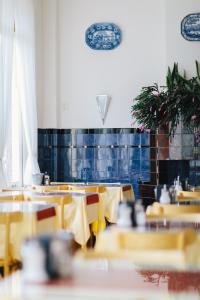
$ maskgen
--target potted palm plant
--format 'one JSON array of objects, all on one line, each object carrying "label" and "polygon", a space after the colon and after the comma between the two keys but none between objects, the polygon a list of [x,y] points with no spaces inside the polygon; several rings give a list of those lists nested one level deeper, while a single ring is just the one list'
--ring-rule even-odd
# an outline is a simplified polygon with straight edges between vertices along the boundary
[{"label": "potted palm plant", "polygon": [[166,79],[166,86],[159,87],[156,83],[150,86],[143,87],[140,94],[135,98],[131,110],[132,116],[140,125],[140,129],[146,129],[155,130],[166,125],[169,126],[169,136],[174,136],[177,126],[182,122],[183,126],[190,132],[196,131],[196,136],[197,138],[200,127],[200,79],[199,64],[196,60],[196,76],[189,79],[186,78],[185,74],[181,75],[178,69],[178,64],[174,63],[173,69],[168,68]]}]

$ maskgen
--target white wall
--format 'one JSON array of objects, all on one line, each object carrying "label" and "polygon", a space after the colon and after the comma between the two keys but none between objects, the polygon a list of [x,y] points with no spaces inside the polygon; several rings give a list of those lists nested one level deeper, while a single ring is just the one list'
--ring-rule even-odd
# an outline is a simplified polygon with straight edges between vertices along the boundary
[{"label": "white wall", "polygon": [[[95,98],[97,94],[105,93],[110,95],[112,99],[107,118],[104,127],[130,127],[132,122],[130,111],[133,98],[138,94],[142,86],[158,82],[164,85],[167,65],[172,65],[175,60],[191,74],[194,70],[194,60],[200,57],[200,42],[188,42],[183,39],[180,33],[180,22],[185,15],[192,12],[200,12],[200,0],[100,0],[42,0],[42,15],[43,21],[41,51],[42,61],[42,77],[41,90],[39,94],[39,110],[42,110],[39,114],[39,127],[48,128],[94,128],[102,126]],[[113,51],[96,51],[89,48],[85,43],[85,32],[88,27],[95,22],[113,22],[120,26],[123,35],[121,45]]]},{"label": "white wall", "polygon": [[57,41],[57,33],[58,29],[57,22],[57,0],[35,0],[36,6],[37,16],[36,20],[37,24],[36,28],[37,32],[36,40],[37,44],[37,77],[38,107],[38,127],[42,128],[57,128],[57,103],[60,101],[57,98],[57,67],[58,69],[57,60],[57,52],[58,48]]},{"label": "white wall", "polygon": [[167,56],[167,64],[172,66],[174,62],[178,62],[179,66],[180,66],[180,70],[185,70],[188,77],[190,77],[195,74],[195,60],[198,60],[200,63],[200,42],[196,41],[188,41],[183,38],[181,34],[181,22],[183,18],[187,15],[193,13],[198,12],[200,13],[200,0],[166,0],[166,10],[167,30],[166,34]]}]

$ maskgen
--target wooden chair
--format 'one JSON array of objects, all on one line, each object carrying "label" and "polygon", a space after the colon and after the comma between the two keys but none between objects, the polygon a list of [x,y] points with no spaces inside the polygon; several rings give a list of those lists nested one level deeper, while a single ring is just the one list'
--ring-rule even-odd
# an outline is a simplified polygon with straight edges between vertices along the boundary
[{"label": "wooden chair", "polygon": [[152,206],[147,208],[146,214],[149,216],[172,216],[184,214],[195,214],[200,213],[200,205],[185,205],[167,204],[162,204],[155,202],[154,202]]},{"label": "wooden chair", "polygon": [[10,268],[13,264],[14,263],[14,259],[12,256],[11,245],[10,240],[10,236],[11,224],[21,222],[23,214],[19,212],[10,212],[8,213],[0,212],[0,224],[5,226],[5,230],[4,247],[4,257],[0,259],[0,267],[3,267],[4,272],[4,276],[7,276],[10,272]]},{"label": "wooden chair", "polygon": [[17,195],[13,194],[12,196],[12,194],[8,195],[6,192],[4,197],[3,193],[1,193],[0,196],[0,202],[20,201],[24,201],[24,195],[22,194]]},{"label": "wooden chair", "polygon": [[59,227],[62,229],[64,229],[64,222],[65,224],[64,215],[64,208],[66,204],[68,204],[72,202],[72,197],[69,193],[68,195],[64,194],[62,197],[61,195],[57,196],[56,195],[52,197],[53,196],[49,196],[49,198],[47,193],[47,196],[40,196],[34,197],[29,196],[28,200],[33,201],[38,201],[52,203],[57,204],[60,208],[60,212],[58,215],[58,208],[57,210],[58,226]]},{"label": "wooden chair", "polygon": [[90,193],[101,193],[105,192],[105,187],[103,185],[85,186],[87,185],[81,186],[83,185],[77,186],[69,185],[69,190],[80,191],[84,191]]},{"label": "wooden chair", "polygon": [[188,201],[195,201],[199,200],[200,202],[200,191],[181,191],[177,193],[176,196],[176,201],[178,202],[185,201],[183,202]]},{"label": "wooden chair", "polygon": [[136,251],[147,251],[147,254],[153,251],[166,250],[178,250],[182,251],[188,246],[196,242],[197,238],[197,233],[192,229],[188,229],[176,231],[164,231],[154,232],[126,231],[115,229],[111,230],[110,232],[104,232],[100,233],[95,246],[95,252],[100,253],[112,253],[117,255],[117,252],[126,255],[126,253],[130,252],[134,253]]},{"label": "wooden chair", "polygon": [[39,192],[50,192],[63,190],[67,190],[68,188],[68,186],[66,185],[54,185],[56,186],[52,185],[46,185],[41,186],[34,186],[33,185],[32,190]]}]

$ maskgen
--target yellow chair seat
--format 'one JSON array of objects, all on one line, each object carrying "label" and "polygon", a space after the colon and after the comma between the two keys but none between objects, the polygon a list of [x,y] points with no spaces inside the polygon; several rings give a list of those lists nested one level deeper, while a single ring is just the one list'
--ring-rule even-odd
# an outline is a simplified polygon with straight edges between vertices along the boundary
[{"label": "yellow chair seat", "polygon": [[200,213],[200,205],[185,205],[167,204],[162,204],[155,202],[154,202],[152,206],[148,207],[146,212],[147,216],[170,216],[184,214],[193,214]]},{"label": "yellow chair seat", "polygon": [[176,201],[192,201],[199,200],[200,202],[200,191],[181,191],[177,193],[176,196]]},{"label": "yellow chair seat", "polygon": [[1,260],[0,258],[0,266],[3,267],[4,271],[4,276],[9,274],[10,272],[10,268],[13,264],[15,260],[12,257],[12,249],[10,241],[10,230],[11,224],[21,222],[23,214],[19,212],[15,212],[7,213],[1,212],[0,215],[0,224],[5,226],[5,230],[4,247],[4,256]]},{"label": "yellow chair seat", "polygon": [[101,193],[105,192],[105,187],[102,185],[87,186],[83,185],[84,186],[80,185],[76,186],[72,185],[70,185],[67,187],[71,190],[78,191],[84,191],[90,193]]},{"label": "yellow chair seat", "polygon": [[186,229],[186,230],[170,232],[166,231],[152,232],[126,231],[113,230],[110,234],[106,233],[107,234],[100,234],[95,249],[97,251],[101,251],[110,250],[114,251],[121,250],[127,250],[131,251],[140,250],[181,250],[183,249],[196,240],[197,236],[195,230],[191,229]]}]

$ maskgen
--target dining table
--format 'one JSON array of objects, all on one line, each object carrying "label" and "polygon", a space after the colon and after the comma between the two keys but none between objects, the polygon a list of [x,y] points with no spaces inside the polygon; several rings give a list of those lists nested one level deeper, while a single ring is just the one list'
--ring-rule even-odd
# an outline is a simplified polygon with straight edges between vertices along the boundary
[{"label": "dining table", "polygon": [[170,230],[177,229],[192,228],[196,230],[198,232],[200,232],[200,214],[196,213],[192,214],[184,214],[168,216],[146,216],[145,228],[148,229],[152,229],[159,230],[166,229]]},{"label": "dining table", "polygon": [[[28,202],[21,202],[23,201],[17,202],[18,201],[12,202],[0,202],[0,212],[12,213],[13,212],[22,212],[22,221],[11,225],[10,234],[10,242],[12,246],[12,256],[16,259],[21,260],[21,246],[24,240],[31,237],[35,236],[39,234],[44,234],[56,232],[57,228],[56,227],[56,212],[55,205],[50,203],[40,202],[41,203],[35,202],[36,203]],[[0,257],[2,257],[3,253],[5,226],[0,225]]]},{"label": "dining table", "polygon": [[[45,201],[46,203],[51,202],[57,203],[57,211],[58,224],[60,224],[57,229],[62,229],[70,231],[74,234],[74,238],[76,242],[80,245],[84,247],[87,243],[91,235],[91,225],[99,220],[99,195],[96,193],[87,193],[83,191],[59,190],[54,191],[44,192],[29,192],[25,194],[25,199],[26,199],[34,203],[34,201]],[[58,204],[58,199],[66,199],[65,203],[63,206],[63,211],[61,211],[61,205]]]},{"label": "dining table", "polygon": [[135,198],[133,188],[131,184],[126,183],[122,183],[90,182],[84,183],[80,182],[82,183],[68,183],[64,184],[56,183],[52,183],[49,188],[52,190],[54,186],[57,189],[65,189],[77,191],[87,191],[91,189],[93,189],[100,194],[100,201],[102,213],[107,220],[111,223],[115,223],[117,222],[118,212],[119,203],[125,201],[134,201]]},{"label": "dining table", "polygon": [[129,263],[115,262],[111,266],[107,260],[97,261],[94,260],[92,263],[76,261],[73,262],[73,273],[70,277],[48,281],[40,283],[34,282],[27,282],[23,275],[23,270],[16,273],[0,282],[0,300],[41,300],[45,299],[56,300],[70,300],[74,299],[79,300],[87,300],[91,299],[96,300],[140,300],[138,299],[147,300],[200,300],[200,270],[180,270],[175,268],[168,268],[163,266],[157,267],[153,266],[137,265]]}]

